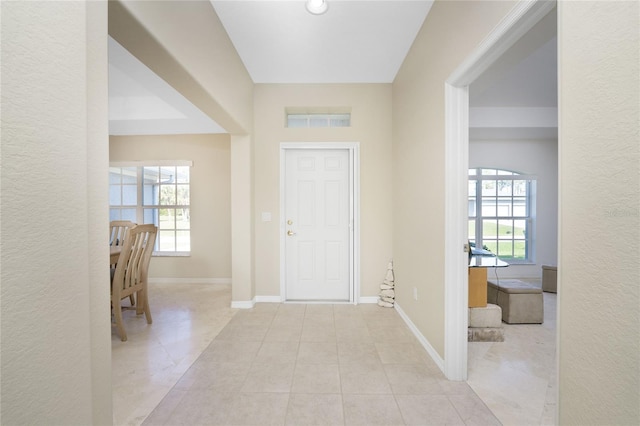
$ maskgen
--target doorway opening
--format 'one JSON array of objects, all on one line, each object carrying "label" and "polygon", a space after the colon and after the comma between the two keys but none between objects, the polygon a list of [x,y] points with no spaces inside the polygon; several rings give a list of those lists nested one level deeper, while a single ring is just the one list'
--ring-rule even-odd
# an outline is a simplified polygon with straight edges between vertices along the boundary
[{"label": "doorway opening", "polygon": [[467,179],[469,164],[469,85],[473,82],[518,40],[555,7],[555,2],[539,0],[535,1],[520,1],[491,33],[459,66],[450,76],[445,84],[445,160],[446,166],[445,189],[445,279],[445,344],[444,373],[448,379],[462,381],[467,379],[467,360],[468,296],[467,255],[464,251],[468,233],[467,210]]}]

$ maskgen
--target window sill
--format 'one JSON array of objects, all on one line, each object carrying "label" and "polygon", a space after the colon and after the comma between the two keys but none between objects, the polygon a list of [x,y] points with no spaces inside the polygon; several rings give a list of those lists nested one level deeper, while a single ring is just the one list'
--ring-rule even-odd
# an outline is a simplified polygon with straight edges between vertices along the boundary
[{"label": "window sill", "polygon": [[188,252],[153,252],[152,256],[155,257],[190,257],[192,253]]}]

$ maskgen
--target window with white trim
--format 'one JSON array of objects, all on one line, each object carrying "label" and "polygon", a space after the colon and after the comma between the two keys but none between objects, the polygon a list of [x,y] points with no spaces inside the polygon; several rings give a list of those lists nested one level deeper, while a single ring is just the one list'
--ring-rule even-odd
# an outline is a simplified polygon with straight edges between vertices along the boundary
[{"label": "window with white trim", "polygon": [[311,128],[334,127],[350,127],[351,119],[351,113],[286,113],[286,126],[289,128]]},{"label": "window with white trim", "polygon": [[154,255],[186,255],[190,253],[190,161],[172,162],[158,161],[156,162],[112,163],[109,170],[109,178],[110,220],[128,220],[138,223],[154,223],[158,228]]},{"label": "window with white trim", "polygon": [[468,197],[469,231],[469,241],[477,247],[490,251],[500,258],[511,263],[533,263],[533,251],[535,192],[536,179],[532,176],[506,170],[482,168],[469,169]]}]

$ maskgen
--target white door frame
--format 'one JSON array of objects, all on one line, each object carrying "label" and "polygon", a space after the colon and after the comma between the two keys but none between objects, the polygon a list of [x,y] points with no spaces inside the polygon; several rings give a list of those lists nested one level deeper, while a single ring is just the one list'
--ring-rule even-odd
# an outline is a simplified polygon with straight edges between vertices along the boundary
[{"label": "white door frame", "polygon": [[556,6],[556,1],[540,0],[520,0],[509,13],[485,39],[458,67],[449,77],[445,83],[445,281],[445,345],[444,372],[448,380],[467,380],[468,277],[467,270],[467,255],[464,251],[468,233],[467,196],[469,137],[469,96],[468,87],[475,80],[523,35]]},{"label": "white door frame", "polygon": [[351,220],[350,227],[350,292],[349,303],[357,304],[360,297],[360,172],[359,142],[282,142],[280,146],[280,273],[280,297],[282,302],[286,301],[286,263],[285,242],[286,238],[285,207],[285,156],[287,150],[333,150],[340,149],[349,151],[349,191]]}]

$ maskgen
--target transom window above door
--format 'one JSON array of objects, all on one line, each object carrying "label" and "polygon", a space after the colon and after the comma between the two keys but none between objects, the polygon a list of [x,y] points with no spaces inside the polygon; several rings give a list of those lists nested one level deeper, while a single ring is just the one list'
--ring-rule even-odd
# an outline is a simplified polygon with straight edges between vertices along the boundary
[{"label": "transom window above door", "polygon": [[511,263],[534,263],[535,191],[536,180],[534,176],[506,170],[485,168],[469,168],[468,192],[469,239],[476,247],[491,251],[497,256]]}]

